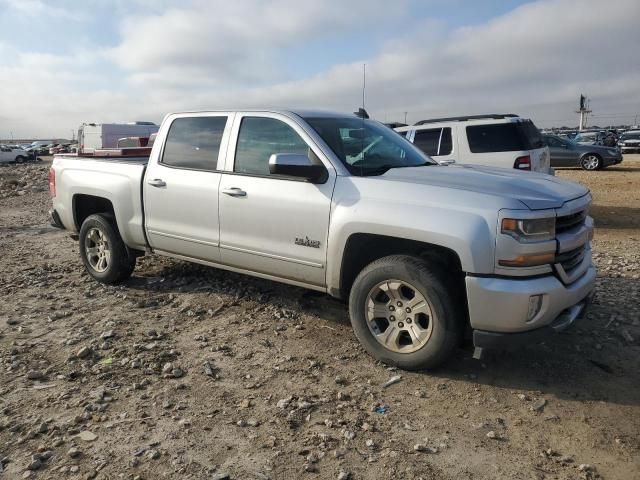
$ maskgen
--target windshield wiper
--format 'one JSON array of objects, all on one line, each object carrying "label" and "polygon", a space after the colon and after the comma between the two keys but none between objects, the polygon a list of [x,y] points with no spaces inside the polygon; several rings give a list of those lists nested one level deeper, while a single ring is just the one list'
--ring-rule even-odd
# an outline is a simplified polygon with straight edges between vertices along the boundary
[{"label": "windshield wiper", "polygon": [[435,163],[431,163],[425,162],[424,164],[414,165],[394,165],[386,164],[378,166],[372,167],[366,167],[352,166],[352,168],[356,174],[359,174],[363,176],[376,175],[381,175],[385,173],[389,170],[393,168],[400,168],[419,167],[436,165]]}]

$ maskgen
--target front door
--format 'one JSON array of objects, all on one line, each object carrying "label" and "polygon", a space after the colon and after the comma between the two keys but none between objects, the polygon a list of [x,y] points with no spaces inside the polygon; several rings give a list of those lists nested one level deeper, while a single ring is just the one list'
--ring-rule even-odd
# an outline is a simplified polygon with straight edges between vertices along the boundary
[{"label": "front door", "polygon": [[232,122],[231,116],[225,113],[180,115],[166,121],[169,125],[165,143],[157,155],[155,149],[149,163],[143,184],[146,227],[149,244],[156,250],[214,262],[219,262],[218,190],[221,174],[218,170],[218,161],[222,164]]},{"label": "front door", "polygon": [[546,137],[546,140],[549,147],[552,167],[568,167],[577,166],[578,160],[578,156],[569,143],[561,139],[554,137]]},{"label": "front door", "polygon": [[282,115],[265,113],[261,114],[238,114],[235,122],[226,170],[220,184],[220,251],[223,264],[242,269],[320,286],[325,284],[327,240],[331,199],[335,178],[334,170],[330,168],[326,183],[314,184],[294,178],[270,175],[268,163],[270,156],[277,153],[297,153],[308,154],[317,159],[319,150],[305,132],[295,122]]}]

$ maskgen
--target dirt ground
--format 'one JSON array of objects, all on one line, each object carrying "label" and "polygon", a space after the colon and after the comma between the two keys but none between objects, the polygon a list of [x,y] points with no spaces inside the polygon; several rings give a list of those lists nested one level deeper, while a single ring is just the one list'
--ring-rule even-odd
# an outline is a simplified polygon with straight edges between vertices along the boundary
[{"label": "dirt ground", "polygon": [[[46,224],[48,164],[0,167],[0,478],[199,479],[517,479],[640,479],[640,156],[628,155],[620,166],[597,172],[562,170],[557,175],[589,185],[594,197],[593,215],[598,229],[593,243],[599,274],[596,300],[587,316],[574,328],[543,343],[514,353],[495,352],[476,362],[470,348],[460,349],[453,360],[436,372],[410,373],[387,368],[367,355],[352,335],[345,305],[326,296],[296,288],[159,257],[141,258],[133,278],[119,287],[106,287],[90,279],[81,266],[76,242]],[[385,390],[380,386],[395,374],[403,378]]]}]

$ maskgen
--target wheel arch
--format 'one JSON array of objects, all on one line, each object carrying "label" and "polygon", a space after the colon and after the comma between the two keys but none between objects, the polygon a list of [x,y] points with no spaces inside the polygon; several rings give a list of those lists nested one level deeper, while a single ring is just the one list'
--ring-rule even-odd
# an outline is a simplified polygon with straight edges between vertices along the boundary
[{"label": "wheel arch", "polygon": [[79,231],[85,219],[91,215],[96,214],[106,214],[111,216],[114,221],[114,227],[118,229],[116,220],[115,211],[111,200],[103,197],[85,194],[74,194],[72,198],[72,204],[73,220],[77,231]]},{"label": "wheel arch", "polygon": [[369,233],[354,233],[348,237],[341,260],[338,292],[331,292],[342,298],[347,298],[354,280],[364,267],[377,259],[392,255],[403,254],[415,256],[423,259],[434,265],[441,271],[447,273],[456,289],[464,293],[464,273],[460,256],[453,249],[436,244],[409,239]]}]

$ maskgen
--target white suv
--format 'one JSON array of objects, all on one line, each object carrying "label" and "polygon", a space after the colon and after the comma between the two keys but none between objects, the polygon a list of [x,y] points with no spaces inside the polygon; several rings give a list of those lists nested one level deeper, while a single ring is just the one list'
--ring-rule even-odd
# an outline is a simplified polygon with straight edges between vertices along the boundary
[{"label": "white suv", "polygon": [[472,116],[443,118],[419,121],[414,125],[396,128],[395,130],[437,161],[442,164],[455,162],[534,171],[544,173],[552,173],[549,151],[536,127],[531,120],[522,118],[513,114],[489,114]]},{"label": "white suv", "polygon": [[29,153],[19,147],[12,145],[0,145],[0,164],[5,163],[21,163],[30,159]]}]

